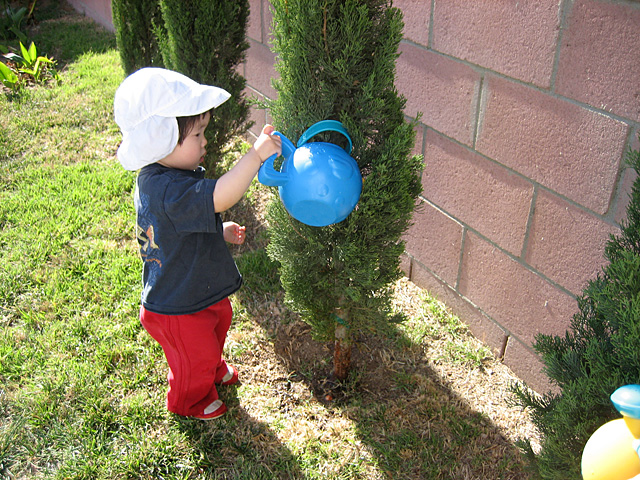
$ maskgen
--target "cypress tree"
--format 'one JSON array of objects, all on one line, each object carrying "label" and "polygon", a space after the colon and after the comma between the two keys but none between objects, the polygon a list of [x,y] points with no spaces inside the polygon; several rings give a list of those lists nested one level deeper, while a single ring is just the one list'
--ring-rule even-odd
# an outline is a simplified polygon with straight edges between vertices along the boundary
[{"label": "cypress tree", "polygon": [[[364,181],[359,204],[345,221],[321,228],[305,225],[290,217],[279,200],[272,202],[268,212],[270,240],[267,253],[278,262],[287,302],[310,325],[316,339],[335,340],[334,376],[344,380],[349,370],[352,339],[358,331],[377,330],[388,319],[392,283],[401,276],[399,262],[405,246],[400,237],[410,224],[416,200],[421,191],[420,173],[422,168],[421,157],[411,155],[415,137],[413,126],[404,121],[403,111],[406,101],[394,88],[395,62],[403,27],[401,10],[391,7],[390,0],[272,0],[274,20],[274,46],[280,78],[274,83],[279,97],[269,104],[275,127],[295,143],[304,130],[319,120],[329,119],[342,121],[353,141],[352,155],[359,165]],[[316,139],[344,145],[341,135],[334,133]]]},{"label": "cypress tree", "polygon": [[[531,409],[532,418],[542,435],[542,449],[538,455],[534,454],[528,441],[524,440],[519,443],[528,455],[532,469],[543,479],[581,479],[580,464],[584,446],[595,430],[608,421],[620,417],[610,401],[610,394],[623,385],[640,383],[640,176],[632,186],[631,201],[619,236],[611,236],[605,249],[605,258],[610,262],[596,278],[589,283],[578,300],[578,311],[572,319],[570,328],[564,336],[537,335],[534,348],[542,357],[547,375],[558,388],[560,393],[549,393],[540,398],[530,393],[522,385],[514,388],[518,404]],[[627,156],[628,163],[640,174],[640,151],[630,151]]]},{"label": "cypress tree", "polygon": [[116,39],[124,71],[128,75],[141,68],[150,66],[163,67],[163,62],[159,42],[164,36],[164,24],[161,14],[158,0],[112,0],[112,13],[113,21],[116,31]]},{"label": "cypress tree", "polygon": [[249,107],[243,93],[247,81],[238,71],[238,66],[244,61],[248,44],[245,37],[249,11],[249,0],[223,0],[219,1],[201,0],[159,0],[166,30],[166,40],[162,45],[162,57],[166,67],[184,74],[200,83],[218,86],[231,94],[232,98],[214,110],[207,132],[208,150],[207,166],[212,168],[223,153],[225,146],[233,137],[243,134],[251,126],[248,122]]}]

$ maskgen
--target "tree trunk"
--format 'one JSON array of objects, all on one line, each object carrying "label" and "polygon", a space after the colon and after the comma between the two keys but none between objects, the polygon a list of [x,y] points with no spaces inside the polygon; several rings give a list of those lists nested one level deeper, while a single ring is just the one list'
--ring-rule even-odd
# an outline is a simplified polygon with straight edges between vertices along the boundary
[{"label": "tree trunk", "polygon": [[338,311],[339,316],[337,316],[335,330],[334,361],[334,377],[338,380],[345,380],[347,377],[350,369],[351,357],[351,333],[343,312]]}]

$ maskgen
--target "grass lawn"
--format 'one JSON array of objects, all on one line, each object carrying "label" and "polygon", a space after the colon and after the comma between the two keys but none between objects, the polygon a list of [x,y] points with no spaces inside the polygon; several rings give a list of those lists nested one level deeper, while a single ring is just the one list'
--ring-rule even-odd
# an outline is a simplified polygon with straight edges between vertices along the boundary
[{"label": "grass lawn", "polygon": [[527,479],[509,426],[522,425],[520,412],[500,424],[507,406],[478,397],[482,386],[489,396],[509,389],[499,364],[439,302],[419,293],[406,281],[398,285],[398,309],[403,311],[407,320],[391,327],[385,338],[362,336],[354,354],[354,370],[348,382],[333,391],[323,382],[330,363],[330,346],[314,342],[305,324],[285,308],[275,265],[266,257],[264,227],[259,212],[267,192],[256,183],[232,214],[256,234],[250,244],[234,251],[246,284],[233,299],[235,315],[225,354],[241,371],[241,382],[220,392],[231,411],[219,420],[205,423],[172,415],[165,410],[166,364],[161,349],[140,326],[138,319],[141,263],[137,253],[132,198],[135,173],[124,171],[114,157],[121,136],[113,120],[112,97],[123,76],[113,36],[77,14],[65,13],[40,23],[32,36],[41,53],[52,55],[63,64],[61,85],[33,86],[18,95],[0,94],[0,478],[111,479],[473,479]]}]

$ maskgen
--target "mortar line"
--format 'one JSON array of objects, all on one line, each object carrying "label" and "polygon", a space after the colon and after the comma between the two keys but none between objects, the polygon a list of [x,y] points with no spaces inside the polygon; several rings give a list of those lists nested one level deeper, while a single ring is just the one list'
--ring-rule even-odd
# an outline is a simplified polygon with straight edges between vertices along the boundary
[{"label": "mortar line", "polygon": [[476,149],[477,139],[478,139],[480,127],[481,112],[483,108],[483,105],[485,93],[485,77],[484,73],[480,73],[480,80],[478,86],[478,92],[476,106],[475,117],[474,122],[475,122],[472,141],[472,147],[475,152]]},{"label": "mortar line", "polygon": [[579,100],[556,93],[553,89],[544,87],[518,78],[512,77],[498,71],[490,69],[481,65],[438,51],[426,46],[407,39],[403,39],[402,43],[413,46],[419,49],[427,51],[439,56],[450,60],[456,63],[467,66],[471,68],[480,75],[488,75],[508,81],[514,84],[530,88],[535,91],[544,94],[554,99],[563,101],[593,113],[597,113],[613,120],[618,121],[632,127],[636,127],[640,126],[640,122],[613,112],[607,110],[584,102]]},{"label": "mortar line", "polygon": [[429,22],[428,28],[428,32],[427,49],[432,50],[433,41],[434,21],[435,0],[431,0],[431,6]]},{"label": "mortar line", "polygon": [[464,224],[461,224],[463,228],[462,229],[462,236],[461,240],[460,251],[458,261],[458,266],[455,285],[455,291],[459,291],[460,284],[462,275],[462,271],[464,259],[464,254],[465,250],[468,226]]},{"label": "mortar line", "polygon": [[549,92],[555,92],[556,88],[556,80],[560,62],[560,55],[564,33],[567,27],[567,21],[568,13],[571,9],[573,5],[573,0],[563,0],[559,7],[559,28],[553,64],[550,80]]},{"label": "mortar line", "polygon": [[525,234],[520,258],[524,263],[529,243],[534,215],[537,202],[538,190],[538,186],[534,182],[533,187],[533,191],[529,213],[525,229]]},{"label": "mortar line", "polygon": [[[455,295],[475,310],[487,321],[493,325],[497,326],[504,334],[507,340],[512,337],[517,339],[507,327],[503,325],[481,307],[468,297],[466,296],[447,282],[436,273],[417,259],[418,258],[412,257],[415,264],[413,268],[418,268],[428,273],[447,290],[453,295]],[[425,291],[429,292],[429,287],[424,287]],[[437,300],[439,298],[435,296]],[[445,299],[439,299],[443,301]]]},{"label": "mortar line", "polygon": [[571,205],[602,220],[609,225],[617,225],[615,221],[611,220],[609,213],[601,214],[590,208],[581,204],[565,195],[542,184],[538,181],[526,176],[522,173],[492,158],[477,150],[473,149],[470,145],[463,143],[458,140],[443,133],[421,122],[424,127],[432,130],[440,136],[452,142],[468,151],[468,152],[478,156],[504,169],[511,174],[526,181],[527,182],[562,199]]},{"label": "mortar line", "polygon": [[[502,246],[498,244],[493,240],[467,224],[458,218],[423,196],[420,196],[422,200],[447,216],[463,227],[465,232],[471,232],[498,250],[530,272],[541,278],[546,282],[575,299],[577,295],[571,292],[565,287],[548,277],[543,273],[524,261],[517,255],[507,250]],[[458,291],[457,285],[454,291]],[[459,266],[459,273],[460,271],[460,264]]]}]

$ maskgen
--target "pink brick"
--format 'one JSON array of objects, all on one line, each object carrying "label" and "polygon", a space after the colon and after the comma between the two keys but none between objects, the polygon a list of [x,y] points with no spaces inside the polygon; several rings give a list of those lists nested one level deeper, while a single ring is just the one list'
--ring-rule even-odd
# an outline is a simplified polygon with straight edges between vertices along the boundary
[{"label": "pink brick", "polygon": [[568,326],[573,315],[577,310],[577,305],[574,299],[502,252],[473,233],[467,231],[461,276],[458,290],[505,329],[525,343],[531,343],[537,333],[562,334]]},{"label": "pink brick", "polygon": [[414,224],[405,235],[406,250],[420,262],[449,284],[455,285],[457,278],[462,239],[462,225],[428,203],[422,201],[412,217]]},{"label": "pink brick", "polygon": [[589,280],[595,278],[605,264],[604,255],[604,248],[611,233],[617,233],[618,229],[606,223],[590,213],[586,212],[547,192],[541,191],[537,197],[526,257],[526,262],[547,277],[577,295],[581,293]]},{"label": "pink brick", "polygon": [[606,213],[615,187],[617,174],[628,132],[628,126],[621,122],[570,103],[544,94],[533,89],[491,76],[488,82],[484,110],[481,120],[476,148],[480,152],[535,181],[601,214]]},{"label": "pink brick", "polygon": [[247,36],[252,39],[258,42],[263,42],[262,33],[262,0],[249,0],[250,10],[248,21],[247,30]]},{"label": "pink brick", "polygon": [[569,16],[567,29],[563,36],[556,85],[556,92],[631,119],[640,122],[640,9],[630,4],[623,5],[610,2],[587,0],[576,0]]},{"label": "pink brick", "polygon": [[[248,132],[253,135],[251,142],[252,144],[259,135],[263,127],[267,122],[267,114],[265,109],[260,109],[254,106],[250,106],[250,120],[254,122],[254,124]],[[245,96],[248,100],[252,100],[263,101],[264,97],[253,90],[249,88],[245,88],[244,92]]]},{"label": "pink brick", "polygon": [[526,347],[514,337],[509,338],[504,330],[461,295],[435,277],[427,270],[418,265],[414,265],[412,269],[413,273],[411,279],[415,284],[429,292],[432,296],[445,303],[460,320],[467,324],[473,335],[490,348],[496,357],[503,357],[503,362],[522,380],[531,388],[540,393],[544,393],[552,389],[549,379],[542,370],[544,366],[541,360],[531,349]]},{"label": "pink brick", "polygon": [[521,379],[526,383],[528,387],[541,394],[549,392],[558,393],[558,389],[555,385],[551,383],[549,378],[543,370],[545,366],[541,358],[535,353],[511,336],[508,341],[504,359],[504,363]]},{"label": "pink brick", "polygon": [[69,3],[78,11],[90,17],[99,24],[111,31],[116,31],[113,24],[111,2],[103,0],[69,0]]},{"label": "pink brick", "polygon": [[427,270],[414,262],[411,279],[418,286],[428,291],[430,295],[445,303],[461,321],[467,324],[473,335],[490,348],[496,357],[502,357],[504,345],[507,337],[506,332],[498,325],[481,312],[477,307],[473,305],[450,286],[444,283]]},{"label": "pink brick", "polygon": [[480,75],[469,67],[445,57],[415,46],[404,43],[399,46],[401,54],[397,62],[397,76],[396,85],[400,93],[407,98],[406,114],[415,118],[419,111],[423,113],[422,122],[427,125],[470,146],[475,128],[475,113],[480,80]]},{"label": "pink brick", "polygon": [[520,255],[523,246],[533,193],[533,185],[521,177],[510,172],[506,169],[429,130],[425,150],[425,166],[422,179],[424,196],[455,218],[484,235],[515,255]]},{"label": "pink brick", "polygon": [[436,2],[433,14],[433,49],[518,79],[544,87],[549,87],[553,68],[559,28],[559,0],[513,1],[484,1],[450,0],[445,2]]},{"label": "pink brick", "polygon": [[265,45],[249,40],[250,46],[248,50],[245,65],[245,76],[248,85],[263,95],[274,100],[277,94],[271,83],[272,78],[276,78],[277,74],[274,67],[275,59],[275,54]]},{"label": "pink brick", "polygon": [[395,0],[394,5],[402,10],[403,14],[403,19],[405,24],[404,31],[404,38],[423,45],[427,46],[428,42],[429,28],[429,24],[431,13],[431,2],[424,2],[424,0]]},{"label": "pink brick", "polygon": [[619,195],[619,198],[616,210],[615,220],[617,223],[621,223],[627,220],[627,209],[630,202],[631,189],[638,176],[633,168],[626,168],[622,173],[621,191]]}]

